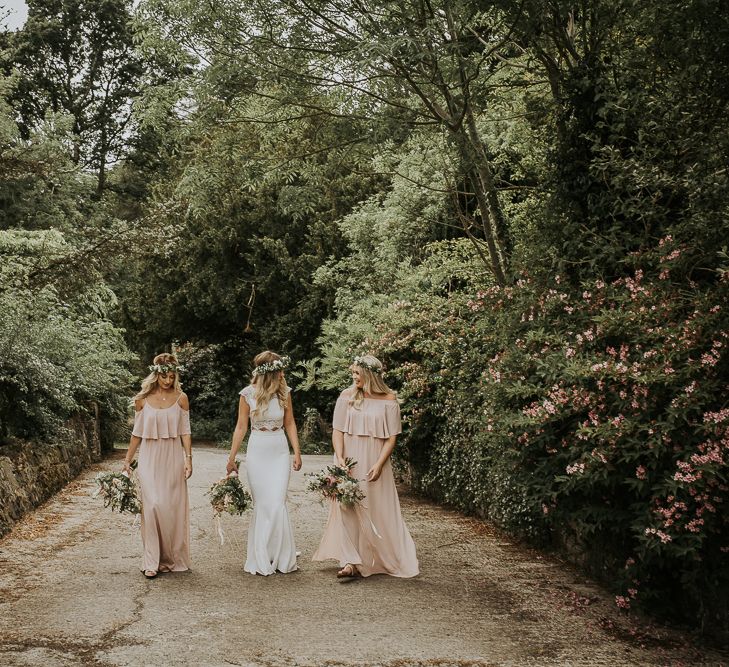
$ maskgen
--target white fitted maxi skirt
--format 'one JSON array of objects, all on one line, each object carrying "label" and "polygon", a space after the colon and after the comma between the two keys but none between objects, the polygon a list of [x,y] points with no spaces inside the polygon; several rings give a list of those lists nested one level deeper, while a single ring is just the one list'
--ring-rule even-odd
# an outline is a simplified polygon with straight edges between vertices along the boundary
[{"label": "white fitted maxi skirt", "polygon": [[248,531],[247,552],[245,571],[252,574],[269,575],[277,571],[284,573],[296,570],[296,550],[293,533],[286,505],[288,484],[291,470],[288,444],[284,431],[280,429],[276,431],[252,431],[248,444],[246,458],[246,471],[249,489],[253,498],[253,511]]}]

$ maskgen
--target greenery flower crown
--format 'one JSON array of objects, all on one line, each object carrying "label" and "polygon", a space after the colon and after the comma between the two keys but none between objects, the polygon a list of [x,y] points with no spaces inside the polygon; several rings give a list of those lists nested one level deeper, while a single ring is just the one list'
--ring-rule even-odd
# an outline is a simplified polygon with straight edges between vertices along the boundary
[{"label": "greenery flower crown", "polygon": [[381,374],[383,370],[381,367],[372,364],[367,362],[364,357],[359,356],[355,356],[353,360],[353,365],[359,366],[376,374]]},{"label": "greenery flower crown", "polygon": [[261,364],[257,366],[253,369],[253,376],[258,376],[270,373],[281,371],[288,367],[290,362],[290,357],[284,356],[279,359]]},{"label": "greenery flower crown", "polygon": [[171,364],[153,364],[148,367],[150,371],[154,372],[158,374],[165,374],[169,372],[180,373],[184,372],[185,368],[181,365]]}]

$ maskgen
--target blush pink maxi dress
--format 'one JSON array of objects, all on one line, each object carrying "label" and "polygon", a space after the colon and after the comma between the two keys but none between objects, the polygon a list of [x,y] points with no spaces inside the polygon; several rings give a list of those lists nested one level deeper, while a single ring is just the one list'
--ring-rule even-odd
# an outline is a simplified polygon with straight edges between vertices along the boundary
[{"label": "blush pink maxi dress", "polygon": [[365,398],[359,408],[349,404],[350,390],[345,390],[337,400],[333,418],[333,428],[344,433],[344,456],[353,458],[357,463],[352,472],[366,496],[360,504],[353,508],[342,507],[340,503],[331,501],[327,523],[319,547],[313,557],[315,561],[336,559],[342,567],[348,563],[355,565],[362,575],[384,574],[405,578],[417,576],[419,569],[414,542],[403,520],[390,459],[384,465],[378,481],[368,482],[363,479],[376,462],[387,439],[401,432],[400,408],[398,401]]},{"label": "blush pink maxi dress", "polygon": [[145,401],[143,408],[136,413],[133,431],[133,435],[142,438],[139,452],[137,473],[142,504],[141,531],[144,552],[142,570],[151,570],[161,572],[184,571],[189,569],[191,564],[189,549],[189,501],[184,469],[185,460],[181,437],[191,433],[189,412],[181,407],[178,402],[166,408],[154,408]]}]

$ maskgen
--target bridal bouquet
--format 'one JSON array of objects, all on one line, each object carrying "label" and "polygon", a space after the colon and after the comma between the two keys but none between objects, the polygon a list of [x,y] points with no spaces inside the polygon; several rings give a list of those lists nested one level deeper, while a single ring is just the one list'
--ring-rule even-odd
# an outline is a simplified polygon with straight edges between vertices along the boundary
[{"label": "bridal bouquet", "polygon": [[138,495],[135,482],[124,472],[108,472],[99,474],[94,478],[98,488],[93,497],[102,496],[105,506],[121,513],[141,514],[141,502]]},{"label": "bridal bouquet", "polygon": [[228,475],[212,485],[205,495],[210,495],[210,501],[214,512],[213,516],[215,527],[222,546],[225,541],[225,536],[220,517],[224,512],[233,515],[241,515],[252,506],[252,498],[250,494],[240,481],[237,470]]},{"label": "bridal bouquet", "polygon": [[216,519],[224,512],[234,515],[241,515],[252,505],[252,498],[239,479],[237,472],[233,472],[229,475],[221,479],[212,485],[206,495],[210,495],[210,500]]},{"label": "bridal bouquet", "polygon": [[307,486],[307,490],[318,492],[324,500],[335,500],[347,507],[353,507],[360,503],[365,496],[359,485],[358,480],[351,476],[351,469],[358,463],[350,458],[346,458],[344,466],[336,465],[329,466],[324,470],[317,473],[308,473],[307,476],[311,477]]}]

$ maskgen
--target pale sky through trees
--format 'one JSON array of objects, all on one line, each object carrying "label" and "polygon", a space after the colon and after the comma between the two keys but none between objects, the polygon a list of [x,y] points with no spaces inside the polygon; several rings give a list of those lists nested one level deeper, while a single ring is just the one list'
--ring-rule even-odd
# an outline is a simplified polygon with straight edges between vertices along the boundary
[{"label": "pale sky through trees", "polygon": [[10,30],[15,30],[22,27],[27,17],[27,6],[24,0],[3,0],[0,4],[0,17],[9,12],[8,17],[2,21],[3,26]]}]

